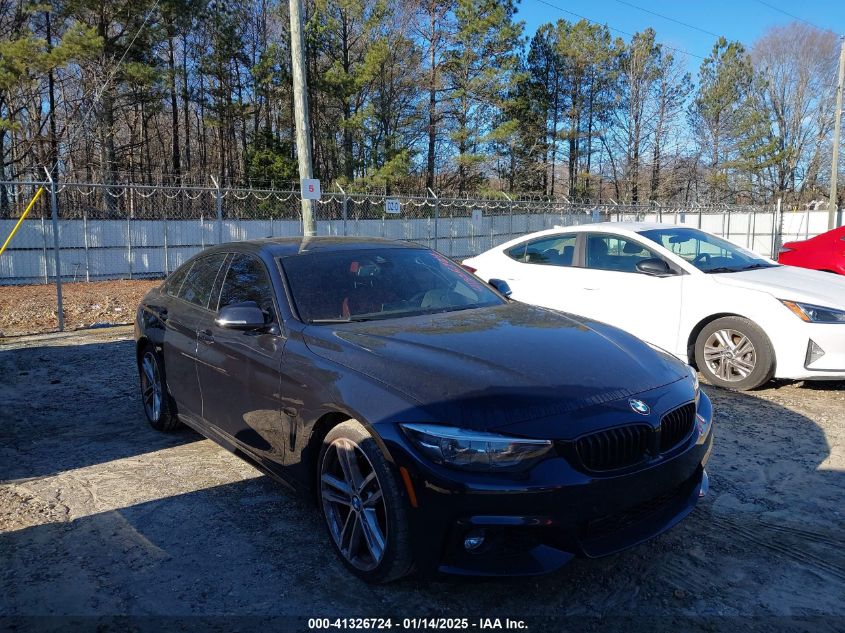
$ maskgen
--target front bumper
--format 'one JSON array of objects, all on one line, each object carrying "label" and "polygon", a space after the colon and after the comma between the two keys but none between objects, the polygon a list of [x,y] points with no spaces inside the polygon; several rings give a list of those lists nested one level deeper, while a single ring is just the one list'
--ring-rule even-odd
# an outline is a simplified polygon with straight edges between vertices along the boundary
[{"label": "front bumper", "polygon": [[[798,380],[845,380],[845,324],[798,323],[793,324],[788,333],[773,342],[777,359],[776,377]],[[813,362],[808,362],[807,352],[811,340],[824,351],[824,355]]]},{"label": "front bumper", "polygon": [[[612,476],[589,475],[573,467],[562,457],[551,457],[523,474],[473,473],[437,466],[420,457],[395,424],[375,425],[397,467],[407,469],[417,502],[415,507],[409,506],[412,545],[418,571],[426,575],[437,572],[466,575],[531,575],[554,571],[576,556],[599,557],[637,545],[669,529],[689,514],[708,485],[704,470],[713,442],[712,405],[703,392],[698,407],[700,422],[686,442],[666,456],[631,472]],[[463,546],[466,536],[481,530],[485,538],[484,545],[470,552]]]}]

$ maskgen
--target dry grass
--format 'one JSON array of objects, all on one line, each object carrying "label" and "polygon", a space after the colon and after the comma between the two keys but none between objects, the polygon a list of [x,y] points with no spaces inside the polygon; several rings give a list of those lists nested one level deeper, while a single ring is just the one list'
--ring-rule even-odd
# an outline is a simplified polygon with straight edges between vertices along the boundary
[{"label": "dry grass", "polygon": [[[78,329],[102,323],[129,323],[133,321],[136,308],[144,294],[151,288],[160,283],[160,280],[116,280],[110,281],[63,283],[63,297],[65,324],[66,329]],[[52,331],[58,329],[56,289],[53,284],[0,286],[0,337]]]}]

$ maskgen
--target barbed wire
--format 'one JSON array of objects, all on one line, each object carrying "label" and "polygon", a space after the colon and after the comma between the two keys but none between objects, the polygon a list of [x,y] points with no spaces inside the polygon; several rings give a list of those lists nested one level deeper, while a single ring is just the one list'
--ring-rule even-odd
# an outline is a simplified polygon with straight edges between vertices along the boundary
[{"label": "barbed wire", "polygon": [[[370,210],[394,200],[402,213],[421,213],[435,209],[446,211],[473,210],[492,213],[538,209],[586,213],[597,211],[604,213],[647,212],[651,211],[674,212],[701,212],[767,207],[772,205],[687,202],[668,201],[618,202],[612,199],[598,200],[571,200],[564,196],[556,198],[534,194],[523,194],[487,195],[420,193],[407,192],[395,194],[335,191],[329,188],[317,202],[322,208],[347,205],[351,208],[366,206]],[[66,196],[72,194],[87,199],[99,193],[102,197],[116,202],[129,198],[147,200],[160,196],[169,201],[193,202],[205,197],[210,201],[246,203],[253,201],[257,203],[299,203],[302,198],[301,193],[294,189],[287,190],[241,187],[215,187],[211,185],[174,185],[122,184],[87,182],[61,182],[56,184],[58,193]],[[16,200],[25,188],[41,186],[44,182],[34,181],[0,181],[0,185]]]}]

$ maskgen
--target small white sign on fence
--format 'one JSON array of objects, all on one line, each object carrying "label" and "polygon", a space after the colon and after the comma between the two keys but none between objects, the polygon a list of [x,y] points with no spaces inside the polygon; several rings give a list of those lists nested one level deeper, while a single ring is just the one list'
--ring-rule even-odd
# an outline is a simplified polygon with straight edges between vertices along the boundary
[{"label": "small white sign on fence", "polygon": [[471,221],[472,225],[476,228],[480,227],[481,223],[482,223],[483,213],[481,209],[473,209],[471,213]]},{"label": "small white sign on fence", "polygon": [[385,212],[388,214],[401,214],[401,207],[399,199],[395,198],[385,198]]},{"label": "small white sign on fence", "polygon": [[311,200],[319,200],[321,196],[320,179],[302,179],[301,184],[301,194],[304,199]]}]

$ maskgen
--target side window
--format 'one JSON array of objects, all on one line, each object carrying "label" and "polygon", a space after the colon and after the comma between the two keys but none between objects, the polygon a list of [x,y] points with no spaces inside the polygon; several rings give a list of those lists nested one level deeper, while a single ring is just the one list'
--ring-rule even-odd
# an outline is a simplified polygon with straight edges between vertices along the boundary
[{"label": "side window", "polygon": [[621,272],[637,272],[636,265],[646,259],[659,258],[659,256],[638,242],[621,236],[600,234],[590,234],[587,239],[586,250],[586,266],[591,269]]},{"label": "side window", "polygon": [[224,279],[220,297],[219,308],[234,303],[250,301],[257,303],[260,308],[272,315],[273,311],[273,304],[271,283],[263,263],[254,257],[239,254],[235,254]]},{"label": "side window", "polygon": [[511,258],[523,263],[528,263],[557,266],[568,267],[573,265],[574,252],[577,236],[572,234],[570,235],[558,235],[527,242],[511,248],[505,253]]},{"label": "side window", "polygon": [[222,264],[226,257],[226,253],[219,253],[197,259],[183,282],[178,294],[179,298],[204,308],[208,307],[218,274]]},{"label": "side window", "polygon": [[166,293],[172,296],[177,296],[185,278],[193,266],[195,262],[191,262],[180,267],[169,276],[165,282],[164,289]]}]

